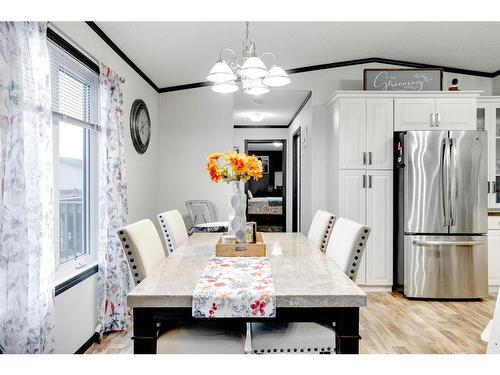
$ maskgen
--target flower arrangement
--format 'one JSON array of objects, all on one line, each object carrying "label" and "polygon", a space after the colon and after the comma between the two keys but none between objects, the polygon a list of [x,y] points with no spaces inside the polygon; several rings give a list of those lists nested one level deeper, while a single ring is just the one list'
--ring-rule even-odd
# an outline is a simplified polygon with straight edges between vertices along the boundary
[{"label": "flower arrangement", "polygon": [[221,181],[228,182],[243,181],[245,182],[252,178],[255,180],[261,179],[263,170],[262,163],[256,156],[239,153],[234,151],[223,153],[214,153],[209,155],[207,162],[207,170],[212,181],[217,183]]}]

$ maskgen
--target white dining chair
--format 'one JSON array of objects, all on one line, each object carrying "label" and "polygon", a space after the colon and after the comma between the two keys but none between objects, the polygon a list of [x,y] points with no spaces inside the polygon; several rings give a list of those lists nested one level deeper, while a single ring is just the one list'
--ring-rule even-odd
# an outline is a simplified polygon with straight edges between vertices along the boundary
[{"label": "white dining chair", "polygon": [[[181,325],[162,327],[159,321],[160,334],[157,338],[157,353],[170,354],[243,354],[244,350],[246,334],[246,327],[244,323],[208,322],[200,319],[196,319],[191,322]],[[122,228],[117,231],[131,270],[136,286],[155,269],[166,257],[160,238],[152,221],[145,219]]]},{"label": "white dining chair", "polygon": [[[284,354],[288,353],[295,354],[332,354],[335,350],[336,334],[333,326],[311,323],[250,323],[250,337],[245,348],[246,352],[257,354]],[[332,228],[330,238],[326,247],[326,256],[330,257],[345,274],[354,280],[359,268],[359,262],[363,254],[366,242],[371,230],[365,226],[344,218],[337,218]]]},{"label": "white dining chair", "polygon": [[370,232],[370,228],[361,224],[345,218],[339,217],[336,221],[331,233],[329,242],[326,249],[326,255],[344,271],[348,277],[354,280],[358,272],[361,259],[363,255]]},{"label": "white dining chair", "polygon": [[496,306],[494,312],[493,318],[488,324],[484,330],[481,335],[481,339],[485,342],[487,342],[487,354],[500,354],[500,289],[497,297]]},{"label": "white dining chair", "polygon": [[335,215],[323,210],[318,210],[315,214],[310,227],[307,237],[313,242],[314,246],[324,252],[328,243],[329,237],[335,221]]},{"label": "white dining chair", "polygon": [[185,225],[184,220],[181,214],[178,210],[170,210],[157,215],[160,226],[163,233],[166,245],[170,254],[188,238],[188,233]]}]

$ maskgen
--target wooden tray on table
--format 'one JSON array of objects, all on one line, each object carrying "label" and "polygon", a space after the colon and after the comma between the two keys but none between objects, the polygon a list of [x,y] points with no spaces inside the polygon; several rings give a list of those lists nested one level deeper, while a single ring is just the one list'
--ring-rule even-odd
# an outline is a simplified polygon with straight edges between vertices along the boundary
[{"label": "wooden tray on table", "polygon": [[216,256],[223,257],[266,257],[266,245],[263,241],[263,237],[261,232],[256,232],[256,242],[252,243],[241,243],[231,244],[221,243],[221,239],[216,245]]}]

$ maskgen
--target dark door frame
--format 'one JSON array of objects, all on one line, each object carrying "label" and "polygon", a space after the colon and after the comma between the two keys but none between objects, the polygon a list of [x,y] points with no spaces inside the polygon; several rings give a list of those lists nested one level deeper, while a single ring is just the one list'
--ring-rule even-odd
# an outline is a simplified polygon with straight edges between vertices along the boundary
[{"label": "dark door frame", "polygon": [[[246,155],[248,152],[248,145],[254,143],[267,143],[280,142],[283,144],[282,157],[283,183],[282,192],[283,203],[282,212],[282,224],[283,232],[286,232],[286,223],[287,213],[286,209],[287,201],[287,168],[287,139],[245,139],[244,147]],[[248,186],[249,185],[245,184],[245,192],[248,196]],[[248,212],[248,204],[247,206],[247,214]]]},{"label": "dark door frame", "polygon": [[[299,147],[300,148],[302,143],[301,136],[301,128],[299,127],[292,135],[292,197],[292,232],[298,232],[300,228],[299,222],[300,218],[298,214],[301,208],[300,201],[300,193],[301,187],[298,180],[299,177],[297,173],[298,168],[302,173],[301,166],[301,160],[298,160],[298,155],[297,150],[296,139],[298,139]],[[301,151],[299,148],[299,152],[301,153]]]}]

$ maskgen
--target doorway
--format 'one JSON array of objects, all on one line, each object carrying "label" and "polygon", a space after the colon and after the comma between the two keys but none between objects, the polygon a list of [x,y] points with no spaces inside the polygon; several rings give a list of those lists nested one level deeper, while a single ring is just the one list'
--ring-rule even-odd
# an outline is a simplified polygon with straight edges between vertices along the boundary
[{"label": "doorway", "polygon": [[245,185],[247,197],[247,216],[250,221],[256,221],[258,231],[265,232],[282,232],[286,231],[286,139],[273,139],[271,140],[245,140],[245,153],[255,156],[260,159],[263,165],[263,177],[257,181],[253,180],[249,180]]},{"label": "doorway", "polygon": [[292,232],[299,232],[301,228],[300,229],[301,191],[300,193],[301,187],[301,131],[300,126],[295,132],[292,137]]}]

